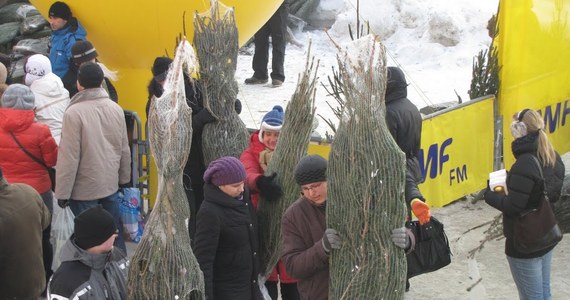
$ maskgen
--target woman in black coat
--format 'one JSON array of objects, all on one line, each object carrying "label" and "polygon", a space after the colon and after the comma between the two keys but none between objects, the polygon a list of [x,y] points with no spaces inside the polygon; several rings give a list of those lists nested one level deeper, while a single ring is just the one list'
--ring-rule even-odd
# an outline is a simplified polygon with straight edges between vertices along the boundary
[{"label": "woman in black coat", "polygon": [[260,292],[258,282],[258,239],[257,220],[254,208],[251,203],[248,190],[244,188],[244,182],[246,178],[245,168],[239,160],[233,157],[223,157],[210,163],[204,174],[204,201],[197,215],[197,223],[195,237],[193,241],[193,250],[204,276],[206,295],[207,300],[222,300],[229,299],[242,300],[263,299]]},{"label": "woman in black coat", "polygon": [[[513,235],[514,220],[523,212],[538,207],[545,188],[550,202],[556,202],[560,196],[564,175],[564,165],[559,155],[553,148],[544,130],[544,122],[539,113],[528,108],[514,115],[511,127],[512,134],[515,139],[512,143],[512,151],[516,159],[507,177],[506,186],[508,195],[487,190],[485,194],[485,201],[490,205],[503,212],[503,233],[506,238],[505,245],[505,250],[513,278],[515,282],[521,299],[550,299],[550,270],[553,246],[543,250],[532,253],[522,253],[514,246]],[[545,179],[541,178],[541,169]]]}]

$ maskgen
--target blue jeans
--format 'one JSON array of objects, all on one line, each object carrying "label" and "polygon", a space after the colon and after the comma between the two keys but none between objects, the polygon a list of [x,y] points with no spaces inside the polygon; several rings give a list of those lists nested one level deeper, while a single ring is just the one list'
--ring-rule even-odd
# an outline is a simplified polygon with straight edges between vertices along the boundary
[{"label": "blue jeans", "polygon": [[87,201],[83,200],[76,200],[70,199],[69,206],[75,216],[79,215],[83,211],[95,206],[100,205],[112,215],[115,221],[115,223],[119,231],[118,233],[118,237],[115,239],[114,246],[119,248],[123,250],[125,254],[127,253],[123,233],[122,223],[120,219],[120,211],[118,201],[118,193],[114,193],[114,194],[100,199]]},{"label": "blue jeans", "polygon": [[520,299],[523,300],[551,300],[550,281],[552,250],[540,257],[527,259],[515,258],[507,256],[508,261],[512,275],[518,290]]}]

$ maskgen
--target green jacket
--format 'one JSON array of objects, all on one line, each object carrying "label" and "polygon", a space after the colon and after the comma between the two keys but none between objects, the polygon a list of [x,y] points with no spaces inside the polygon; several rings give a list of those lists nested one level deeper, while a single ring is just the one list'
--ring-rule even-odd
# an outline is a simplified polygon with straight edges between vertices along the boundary
[{"label": "green jacket", "polygon": [[51,222],[49,210],[44,204],[41,197],[31,186],[24,184],[9,184],[2,178],[0,184],[0,299],[34,299],[38,298],[46,285],[42,254],[42,232]]}]

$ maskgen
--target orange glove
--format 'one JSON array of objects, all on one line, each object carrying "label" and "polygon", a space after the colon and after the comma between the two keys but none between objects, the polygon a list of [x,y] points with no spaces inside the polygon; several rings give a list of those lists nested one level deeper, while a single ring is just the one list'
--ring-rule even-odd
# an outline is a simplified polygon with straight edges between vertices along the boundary
[{"label": "orange glove", "polygon": [[417,198],[416,198],[411,201],[411,207],[412,211],[417,218],[418,218],[420,225],[426,224],[426,223],[430,221],[431,217],[431,214],[429,205],[428,205]]}]

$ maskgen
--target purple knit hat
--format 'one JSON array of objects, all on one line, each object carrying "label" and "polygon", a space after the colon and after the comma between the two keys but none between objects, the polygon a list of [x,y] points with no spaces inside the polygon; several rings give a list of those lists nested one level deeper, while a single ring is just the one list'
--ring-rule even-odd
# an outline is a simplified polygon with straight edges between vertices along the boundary
[{"label": "purple knit hat", "polygon": [[204,174],[203,178],[205,183],[210,183],[214,185],[219,186],[237,183],[245,181],[246,177],[246,172],[244,167],[240,160],[234,157],[229,156],[225,156],[211,162],[208,167]]}]

